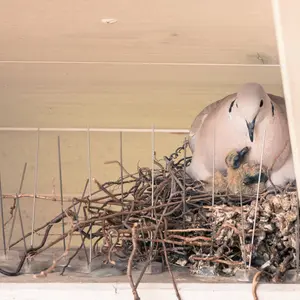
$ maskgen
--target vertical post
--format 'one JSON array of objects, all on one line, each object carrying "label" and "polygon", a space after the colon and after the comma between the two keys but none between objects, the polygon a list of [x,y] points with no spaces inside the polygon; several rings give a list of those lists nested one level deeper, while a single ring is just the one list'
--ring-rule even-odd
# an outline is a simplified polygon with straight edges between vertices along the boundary
[{"label": "vertical post", "polygon": [[3,249],[5,258],[7,253],[6,242],[5,232],[4,223],[5,225],[4,218],[4,214],[3,201],[2,190],[2,186],[1,173],[0,176],[0,207],[1,221],[2,235]]},{"label": "vertical post", "polygon": [[[90,142],[90,130],[88,127],[87,132],[87,146],[88,164],[88,168],[89,186],[89,198],[91,201],[92,193],[92,189],[91,185],[92,181],[91,174],[91,159]],[[92,256],[92,227],[91,225],[90,234],[90,241],[89,258],[89,268],[91,272]]]},{"label": "vertical post", "polygon": [[34,191],[32,209],[32,215],[31,234],[31,240],[30,244],[32,248],[33,247],[34,239],[34,232],[36,213],[35,215],[36,209],[36,199],[37,191],[38,173],[39,154],[39,134],[40,132],[38,128],[37,135],[37,142],[36,155],[35,166],[34,185]]},{"label": "vertical post", "polygon": [[[300,23],[299,13],[300,7],[300,2],[297,0],[272,0],[274,24],[280,61],[280,66],[287,113],[294,166],[294,168],[297,184],[298,198],[300,194],[300,125],[299,121],[300,117],[300,86],[298,82],[300,74],[300,43],[298,38]],[[299,197],[297,203],[298,212],[296,229],[297,243],[296,249],[297,269],[297,273],[299,276],[299,258],[300,254],[299,243]]]},{"label": "vertical post", "polygon": [[[60,186],[60,192],[61,202],[60,200],[61,206],[61,210],[62,214],[64,212],[63,197],[63,190],[62,173],[61,156],[61,149],[60,140],[60,136],[58,136],[58,154],[59,168]],[[64,217],[62,220],[62,233],[64,236],[65,231],[64,222]],[[66,244],[65,239],[64,237],[63,242],[64,252],[66,249]]]}]

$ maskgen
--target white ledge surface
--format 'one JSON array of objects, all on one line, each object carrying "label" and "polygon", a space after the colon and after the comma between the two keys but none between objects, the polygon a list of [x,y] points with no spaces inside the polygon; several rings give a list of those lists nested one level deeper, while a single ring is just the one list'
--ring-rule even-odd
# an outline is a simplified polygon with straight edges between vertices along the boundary
[{"label": "white ledge surface", "polygon": [[[0,283],[0,295],[1,300],[42,300],[65,299],[80,300],[84,299],[95,300],[103,299],[108,300],[113,299],[132,300],[133,296],[129,284],[125,283]],[[183,300],[192,299],[220,299],[224,300],[228,299],[233,300],[253,300],[251,284],[212,284],[190,283],[179,283],[178,287]],[[300,285],[296,284],[259,284],[257,291],[259,300],[283,300],[298,300],[300,293]],[[141,300],[177,299],[176,298],[172,283],[144,283],[139,286],[138,291]]]}]

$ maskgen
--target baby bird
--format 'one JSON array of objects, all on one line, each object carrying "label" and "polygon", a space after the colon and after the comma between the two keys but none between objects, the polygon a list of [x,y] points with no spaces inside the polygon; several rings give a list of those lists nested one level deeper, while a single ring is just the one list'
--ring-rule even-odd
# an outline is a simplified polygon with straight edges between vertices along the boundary
[{"label": "baby bird", "polygon": [[[215,177],[215,193],[221,193],[227,192],[230,194],[239,194],[240,192],[243,194],[252,195],[256,193],[258,186],[257,186],[259,178],[260,165],[258,164],[243,163],[246,155],[250,150],[248,147],[244,147],[241,151],[234,150],[230,151],[226,156],[225,161],[227,168],[227,174],[225,175],[220,172],[221,171],[216,171],[214,175]],[[262,166],[262,169],[259,186],[259,192],[262,192],[265,188],[265,184],[268,179],[266,167]],[[206,190],[208,191],[212,191],[212,176],[207,183]]]}]

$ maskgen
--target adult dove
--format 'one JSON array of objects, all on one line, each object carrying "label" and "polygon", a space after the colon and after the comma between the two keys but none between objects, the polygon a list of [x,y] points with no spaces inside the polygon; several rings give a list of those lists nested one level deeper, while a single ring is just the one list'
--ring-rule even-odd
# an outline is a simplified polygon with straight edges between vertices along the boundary
[{"label": "adult dove", "polygon": [[263,153],[263,165],[269,169],[271,182],[267,181],[267,187],[272,183],[278,186],[284,186],[287,182],[295,180],[295,176],[291,148],[287,118],[284,98],[266,93],[263,87],[257,83],[246,83],[240,87],[239,91],[213,103],[204,108],[195,119],[191,127],[189,137],[189,142],[190,148],[193,154],[191,164],[187,169],[187,173],[196,180],[205,180],[211,176],[214,170],[226,171],[225,157],[232,148],[241,149],[248,146],[250,150],[246,161],[250,161],[256,163],[260,163],[264,138],[265,142]]}]

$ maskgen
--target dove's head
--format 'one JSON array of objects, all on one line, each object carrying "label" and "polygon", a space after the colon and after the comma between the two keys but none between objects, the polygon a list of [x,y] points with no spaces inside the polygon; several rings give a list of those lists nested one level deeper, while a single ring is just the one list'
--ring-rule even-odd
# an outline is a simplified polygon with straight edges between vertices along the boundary
[{"label": "dove's head", "polygon": [[256,127],[268,114],[272,113],[272,105],[271,100],[265,91],[262,86],[256,83],[247,83],[242,86],[238,92],[235,100],[231,104],[231,110],[235,110],[238,115],[245,120],[245,125],[247,128],[250,140],[252,143],[254,140],[254,132]]}]

